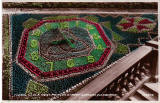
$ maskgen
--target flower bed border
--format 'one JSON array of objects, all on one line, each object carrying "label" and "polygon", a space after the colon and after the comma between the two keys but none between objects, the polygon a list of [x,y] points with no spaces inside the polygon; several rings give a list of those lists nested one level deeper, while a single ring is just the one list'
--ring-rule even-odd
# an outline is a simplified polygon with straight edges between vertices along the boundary
[{"label": "flower bed border", "polygon": [[[22,37],[19,48],[18,53],[17,59],[18,63],[22,64],[25,68],[27,68],[30,72],[35,74],[39,79],[50,78],[63,76],[68,75],[73,73],[77,73],[81,72],[95,69],[94,67],[97,67],[103,65],[109,54],[111,50],[111,43],[106,36],[103,30],[99,24],[92,22],[82,18],[73,18],[71,19],[55,20],[43,20],[39,21],[36,25],[28,29],[25,29],[22,35]],[[43,72],[40,70],[35,66],[24,58],[26,52],[27,42],[29,34],[30,31],[35,29],[44,24],[45,23],[58,22],[73,21],[75,20],[79,20],[90,24],[95,26],[97,29],[100,35],[104,41],[108,48],[105,49],[104,52],[98,61],[91,64],[84,65],[79,67],[75,67],[63,70],[59,70],[47,72]]]}]

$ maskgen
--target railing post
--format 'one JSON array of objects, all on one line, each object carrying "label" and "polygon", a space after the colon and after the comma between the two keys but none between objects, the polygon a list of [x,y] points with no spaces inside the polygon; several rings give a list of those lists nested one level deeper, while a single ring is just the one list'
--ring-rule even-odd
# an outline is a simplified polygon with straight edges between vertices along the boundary
[{"label": "railing post", "polygon": [[154,49],[151,53],[150,57],[149,58],[149,59],[151,66],[150,70],[153,82],[154,81],[158,81],[156,79],[158,78],[156,77],[158,74],[158,50],[156,50]]},{"label": "railing post", "polygon": [[150,70],[152,78],[151,80],[157,82],[158,80],[157,81],[158,69],[158,46],[159,48],[158,40],[158,36],[153,39],[153,40],[146,42],[146,46],[147,45],[153,48],[152,52],[151,53],[149,59],[148,57],[151,66]]}]

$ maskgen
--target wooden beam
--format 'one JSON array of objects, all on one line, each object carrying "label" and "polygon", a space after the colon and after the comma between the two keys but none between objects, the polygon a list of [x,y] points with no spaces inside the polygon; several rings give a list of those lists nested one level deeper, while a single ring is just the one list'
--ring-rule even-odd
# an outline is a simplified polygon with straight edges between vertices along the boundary
[{"label": "wooden beam", "polygon": [[145,43],[147,44],[145,45],[153,47],[157,49],[158,49],[159,43],[158,45],[158,41],[154,41],[152,40]]},{"label": "wooden beam", "polygon": [[84,96],[84,94],[96,94],[104,88],[109,84],[123,73],[125,72],[132,66],[139,61],[144,57],[149,54],[152,50],[152,48],[147,46],[144,46],[140,47],[136,50],[131,53],[127,56],[119,61],[119,62],[114,65],[109,69],[107,71],[100,75],[92,81],[86,85],[86,86],[79,90],[76,94],[81,95],[83,96],[71,96],[67,99],[70,100],[88,100],[93,96]]}]

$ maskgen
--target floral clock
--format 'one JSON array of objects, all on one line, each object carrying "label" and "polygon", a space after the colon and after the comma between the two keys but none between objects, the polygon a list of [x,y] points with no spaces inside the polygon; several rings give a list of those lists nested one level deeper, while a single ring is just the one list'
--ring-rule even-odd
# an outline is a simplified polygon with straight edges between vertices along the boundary
[{"label": "floral clock", "polygon": [[72,19],[50,20],[42,20],[32,27],[23,31],[17,55],[17,64],[18,64],[27,72],[33,77],[37,80],[42,81],[56,80],[84,73],[101,69],[104,67],[107,61],[109,56],[111,53],[113,44],[111,42],[107,37],[105,33],[99,24],[80,18],[72,18]]}]

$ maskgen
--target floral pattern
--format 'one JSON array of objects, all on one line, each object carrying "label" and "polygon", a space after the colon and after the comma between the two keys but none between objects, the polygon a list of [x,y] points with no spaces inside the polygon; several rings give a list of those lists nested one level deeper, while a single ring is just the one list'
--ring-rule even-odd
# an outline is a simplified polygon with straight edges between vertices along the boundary
[{"label": "floral pattern", "polygon": [[155,21],[152,20],[148,18],[136,17],[126,17],[128,18],[123,18],[117,25],[117,26],[121,31],[125,31],[135,33],[141,33],[151,31],[155,28],[156,24]]}]

